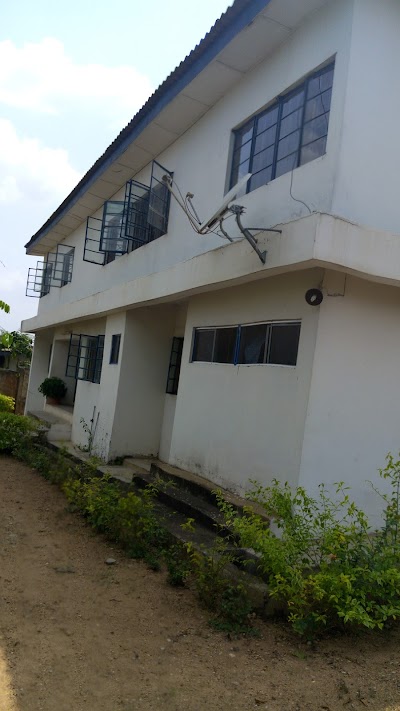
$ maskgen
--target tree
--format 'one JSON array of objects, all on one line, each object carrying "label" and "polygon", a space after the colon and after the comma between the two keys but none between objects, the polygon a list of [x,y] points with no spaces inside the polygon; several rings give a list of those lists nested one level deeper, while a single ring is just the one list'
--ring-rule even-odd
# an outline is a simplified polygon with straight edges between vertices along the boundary
[{"label": "tree", "polygon": [[21,362],[30,362],[32,355],[33,342],[31,337],[24,333],[16,331],[9,332],[5,332],[1,335],[3,348],[4,346],[10,351],[10,355]]},{"label": "tree", "polygon": [[[0,347],[7,348],[9,347],[9,339],[8,334],[4,333],[0,333]],[[0,301],[0,310],[5,311],[3,312],[8,313],[10,312],[10,308],[8,304],[1,300]]]}]

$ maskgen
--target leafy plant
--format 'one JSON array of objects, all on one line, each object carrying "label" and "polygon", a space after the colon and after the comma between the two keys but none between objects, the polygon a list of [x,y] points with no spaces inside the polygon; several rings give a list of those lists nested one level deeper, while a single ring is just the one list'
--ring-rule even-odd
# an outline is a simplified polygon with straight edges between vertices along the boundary
[{"label": "leafy plant", "polygon": [[11,453],[18,447],[30,444],[32,434],[37,428],[36,424],[31,419],[27,417],[6,412],[0,413],[0,451]]},{"label": "leafy plant", "polygon": [[72,510],[81,511],[93,527],[104,533],[111,539],[121,544],[132,557],[139,558],[144,558],[153,569],[159,569],[162,552],[166,546],[167,536],[154,511],[154,489],[149,486],[140,494],[131,491],[124,495],[117,483],[111,481],[109,476],[98,477],[92,475],[88,477],[70,478],[64,482],[63,489],[70,503]]},{"label": "leafy plant", "polygon": [[10,332],[3,332],[1,335],[1,341],[3,346],[9,349],[11,356],[17,358],[19,362],[29,363],[31,360],[33,347],[32,338],[26,334],[18,331],[12,331]]},{"label": "leafy plant", "polygon": [[384,524],[381,530],[373,534],[366,514],[351,501],[348,488],[342,483],[337,484],[334,498],[329,496],[324,485],[319,485],[319,498],[313,498],[301,487],[293,491],[288,485],[274,481],[270,487],[255,485],[249,496],[261,505],[268,516],[272,516],[280,534],[275,535],[264,520],[249,507],[241,517],[219,494],[219,505],[224,514],[227,525],[231,526],[244,546],[252,548],[260,554],[260,571],[269,578],[270,594],[282,601],[288,610],[288,617],[298,633],[311,637],[325,630],[349,627],[381,628],[400,617],[400,546],[399,542],[400,520],[400,463],[389,456],[387,467],[379,473],[391,483],[391,493],[382,495],[385,503]]},{"label": "leafy plant", "polygon": [[54,377],[47,378],[41,383],[38,389],[42,394],[46,397],[52,398],[56,400],[61,400],[66,394],[67,388],[63,380],[57,377],[53,376]]},{"label": "leafy plant", "polygon": [[[235,634],[254,634],[255,630],[250,621],[250,615],[252,608],[247,592],[243,586],[232,583],[229,573],[229,567],[234,561],[236,557],[234,552],[229,547],[228,539],[216,536],[213,545],[208,550],[203,546],[199,547],[190,541],[185,544],[190,564],[190,569],[200,602],[213,613],[210,622],[213,627],[222,631]],[[194,532],[193,519],[189,519],[184,527]]]},{"label": "leafy plant", "polygon": [[0,393],[0,413],[5,412],[9,412],[13,413],[15,408],[15,399],[9,396],[4,395]]},{"label": "leafy plant", "polygon": [[178,543],[172,546],[171,546],[164,551],[164,560],[166,564],[168,572],[167,581],[171,586],[176,587],[184,586],[191,572],[190,560],[189,560],[185,546]]}]

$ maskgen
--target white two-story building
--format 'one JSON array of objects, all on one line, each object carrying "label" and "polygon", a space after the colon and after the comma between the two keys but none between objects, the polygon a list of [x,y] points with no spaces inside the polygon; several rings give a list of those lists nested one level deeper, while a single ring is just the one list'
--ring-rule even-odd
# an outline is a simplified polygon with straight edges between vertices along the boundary
[{"label": "white two-story building", "polygon": [[[191,54],[170,75],[26,246],[28,253],[41,259],[28,280],[28,293],[39,297],[38,316],[23,323],[23,330],[36,333],[27,407],[28,412],[47,408],[37,386],[49,375],[61,377],[69,387],[64,401],[72,421],[72,442],[85,445],[89,426],[95,452],[107,461],[126,455],[154,456],[234,489],[245,489],[250,478],[268,484],[274,477],[315,490],[319,483],[349,482],[359,503],[373,513],[376,502],[365,481],[374,477],[387,452],[400,448],[400,130],[400,4],[395,0],[236,0]],[[224,196],[239,182],[236,198],[224,202],[244,207],[223,212]]]}]

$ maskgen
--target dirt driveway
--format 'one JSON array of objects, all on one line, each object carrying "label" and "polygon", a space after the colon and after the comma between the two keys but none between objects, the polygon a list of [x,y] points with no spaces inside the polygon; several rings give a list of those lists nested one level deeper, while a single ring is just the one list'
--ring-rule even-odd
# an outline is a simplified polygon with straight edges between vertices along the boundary
[{"label": "dirt driveway", "polygon": [[[400,711],[400,633],[378,638],[324,640],[315,650],[300,643],[284,625],[261,624],[261,639],[230,640],[207,627],[207,616],[198,606],[191,592],[167,587],[163,574],[150,572],[143,564],[126,559],[87,527],[81,518],[68,512],[63,495],[29,468],[11,459],[0,456],[0,711],[203,711],[265,709],[272,711],[332,711],[369,708],[374,711]],[[109,567],[104,561],[113,556],[118,563]]]}]

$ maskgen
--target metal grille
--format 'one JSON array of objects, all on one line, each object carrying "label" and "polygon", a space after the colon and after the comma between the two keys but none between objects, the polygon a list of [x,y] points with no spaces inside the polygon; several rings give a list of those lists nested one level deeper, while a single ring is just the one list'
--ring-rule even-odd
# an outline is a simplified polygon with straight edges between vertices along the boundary
[{"label": "metal grille", "polygon": [[183,345],[184,339],[180,337],[173,337],[168,374],[166,392],[169,394],[177,394],[178,388],[181,365]]},{"label": "metal grille", "polygon": [[85,261],[103,266],[105,263],[105,253],[100,251],[100,244],[102,229],[102,220],[97,218],[89,217],[87,219],[85,239],[83,259]]},{"label": "metal grille", "polygon": [[141,246],[149,241],[148,208],[149,210],[149,187],[142,184],[136,181],[132,180],[126,184],[125,203],[124,233],[130,241],[128,252]]},{"label": "metal grille", "polygon": [[123,233],[123,227],[125,206],[125,202],[119,201],[107,201],[104,205],[99,250],[106,253],[124,254],[129,251],[128,247],[129,239]]},{"label": "metal grille", "polygon": [[103,358],[104,348],[104,335],[95,336],[83,334],[71,334],[66,369],[66,376],[95,383],[100,383]]},{"label": "metal grille", "polygon": [[88,217],[87,220],[83,260],[103,266],[113,260],[116,256],[126,254],[159,237],[167,232],[170,201],[170,193],[162,179],[165,174],[172,177],[172,173],[153,160],[150,187],[134,180],[127,181],[124,201],[107,201],[104,205],[102,219]]},{"label": "metal grille", "polygon": [[170,193],[163,178],[166,174],[172,178],[172,174],[168,171],[156,161],[153,161],[149,200],[148,222],[154,229],[154,234],[153,239],[163,235],[167,232],[170,201]]},{"label": "metal grille", "polygon": [[46,260],[38,262],[36,267],[29,269],[26,290],[26,295],[30,297],[42,297],[48,294],[51,287],[61,288],[71,282],[73,270],[74,251],[74,247],[63,244],[59,244],[54,252],[47,253]]}]

